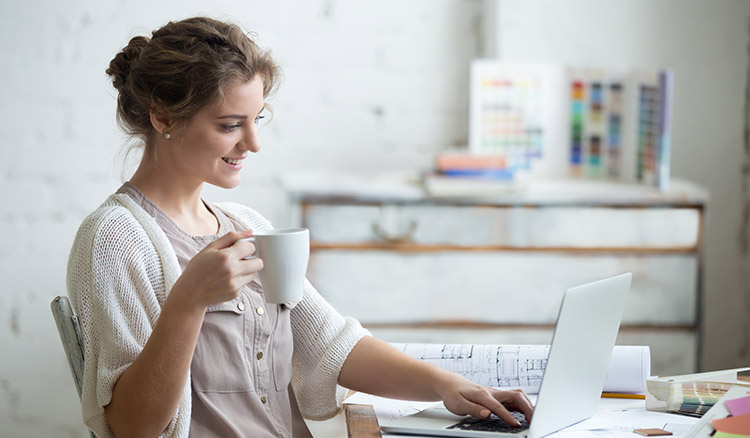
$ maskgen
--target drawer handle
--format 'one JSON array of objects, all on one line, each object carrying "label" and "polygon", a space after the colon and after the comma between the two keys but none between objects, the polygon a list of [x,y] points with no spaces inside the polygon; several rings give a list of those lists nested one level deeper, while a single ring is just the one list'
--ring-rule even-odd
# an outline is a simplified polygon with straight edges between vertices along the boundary
[{"label": "drawer handle", "polygon": [[377,238],[382,242],[396,245],[410,243],[413,241],[414,234],[417,228],[417,221],[411,221],[407,230],[400,234],[393,235],[385,230],[377,223],[372,224],[372,229]]}]

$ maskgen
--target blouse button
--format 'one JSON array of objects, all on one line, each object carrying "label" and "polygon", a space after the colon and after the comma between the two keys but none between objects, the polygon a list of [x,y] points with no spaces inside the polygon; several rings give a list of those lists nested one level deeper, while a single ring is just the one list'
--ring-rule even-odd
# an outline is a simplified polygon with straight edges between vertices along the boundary
[{"label": "blouse button", "polygon": [[240,311],[244,311],[246,307],[245,303],[241,301],[240,301],[237,306]]},{"label": "blouse button", "polygon": [[267,402],[267,400],[265,396],[261,396],[261,398],[260,399],[263,404],[266,404]]},{"label": "blouse button", "polygon": [[258,352],[256,355],[257,359],[260,360],[263,358],[263,352]]},{"label": "blouse button", "polygon": [[258,315],[262,315],[266,312],[265,311],[263,307],[258,307],[257,306],[256,311]]}]

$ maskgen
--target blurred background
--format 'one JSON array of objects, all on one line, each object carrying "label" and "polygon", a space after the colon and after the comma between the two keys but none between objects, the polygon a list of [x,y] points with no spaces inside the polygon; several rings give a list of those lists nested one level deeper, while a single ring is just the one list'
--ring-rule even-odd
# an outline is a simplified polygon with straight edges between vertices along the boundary
[{"label": "blurred background", "polygon": [[[274,119],[261,130],[264,149],[245,164],[241,186],[231,192],[207,187],[205,197],[213,201],[232,200],[254,207],[278,226],[309,225],[315,243],[309,276],[342,312],[359,317],[377,333],[393,341],[547,343],[554,314],[538,321],[539,328],[501,315],[535,315],[530,303],[549,296],[554,310],[563,288],[624,269],[634,270],[638,300],[629,304],[633,330],[622,342],[652,345],[655,373],[688,372],[750,365],[750,208],[747,91],[750,3],[744,0],[572,1],[511,0],[245,1],[126,1],[3,2],[0,20],[0,235],[0,437],[85,437],[76,393],[49,307],[51,299],[64,293],[68,252],[79,223],[129,176],[128,143],[115,122],[116,95],[104,72],[111,58],[135,35],[146,35],[167,22],[200,14],[230,20],[257,34],[257,42],[272,52],[285,73],[277,94],[269,101]],[[689,182],[689,189],[663,196],[654,188],[625,189],[634,212],[614,232],[651,221],[650,233],[667,233],[681,216],[640,214],[655,198],[665,213],[673,207],[698,214],[687,221],[695,242],[673,248],[638,249],[636,239],[600,250],[566,253],[553,238],[538,250],[533,236],[520,243],[512,238],[537,205],[512,196],[510,201],[474,200],[461,196],[432,202],[420,184],[421,176],[434,170],[436,157],[448,149],[465,150],[469,142],[470,64],[476,57],[620,71],[672,69],[674,82],[671,140],[671,178]],[[587,209],[567,215],[587,202],[574,202],[561,210],[541,210],[540,228],[522,227],[524,233],[557,227],[555,222],[589,217]],[[449,299],[471,300],[471,290],[482,291],[474,299],[491,302],[489,317],[474,318]],[[497,240],[488,250],[480,235],[461,234],[475,219],[500,218],[486,227]],[[434,240],[413,228],[432,220],[443,225],[434,233],[464,237],[462,242]],[[685,347],[661,358],[656,350],[671,342]],[[440,294],[442,307],[423,306],[433,288]],[[580,243],[560,230],[556,235],[569,250]],[[367,300],[382,292],[386,304],[371,310]],[[608,184],[592,198],[607,206]],[[576,197],[561,185],[560,200]],[[423,282],[447,275],[447,284]],[[548,282],[538,280],[543,272],[552,272]],[[616,251],[618,245],[630,248],[624,256]],[[446,319],[446,309],[459,313]],[[506,301],[519,308],[503,308]]]}]

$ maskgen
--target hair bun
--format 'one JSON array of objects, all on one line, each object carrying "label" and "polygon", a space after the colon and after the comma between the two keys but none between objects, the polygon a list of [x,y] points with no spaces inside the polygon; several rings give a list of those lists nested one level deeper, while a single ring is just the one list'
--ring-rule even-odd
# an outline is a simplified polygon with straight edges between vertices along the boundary
[{"label": "hair bun", "polygon": [[151,119],[152,110],[176,125],[187,123],[201,110],[218,101],[227,86],[234,81],[248,82],[259,76],[262,82],[264,99],[274,89],[279,73],[278,67],[268,52],[263,51],[238,25],[205,17],[196,17],[168,23],[147,37],[141,36],[134,37],[111,61],[106,71],[118,93],[117,100],[117,115],[118,123],[124,132],[148,141],[155,132]]},{"label": "hair bun", "polygon": [[142,36],[136,36],[131,39],[126,47],[125,47],[110,61],[109,66],[105,72],[112,78],[113,85],[118,91],[126,84],[128,75],[131,69],[133,62],[139,58],[143,48],[150,42],[149,38]]}]

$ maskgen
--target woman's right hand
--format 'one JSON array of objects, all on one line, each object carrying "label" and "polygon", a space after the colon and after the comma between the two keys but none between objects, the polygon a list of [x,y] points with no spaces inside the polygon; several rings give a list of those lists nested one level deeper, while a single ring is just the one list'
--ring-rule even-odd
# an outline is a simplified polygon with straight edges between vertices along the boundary
[{"label": "woman's right hand", "polygon": [[211,305],[231,300],[237,297],[244,286],[252,281],[255,276],[263,267],[263,261],[259,258],[244,259],[255,253],[255,245],[251,242],[238,240],[252,236],[252,231],[242,231],[228,233],[208,245],[190,260],[184,271],[175,284],[170,294],[176,293],[190,304],[204,308]]},{"label": "woman's right hand", "polygon": [[254,253],[255,248],[252,242],[237,240],[252,236],[252,231],[228,233],[208,245],[192,258],[171,290],[154,327],[142,351],[118,379],[113,390],[111,402],[104,408],[107,421],[117,436],[157,436],[168,427],[181,399],[207,306],[237,298],[243,286],[250,282],[264,264],[259,258],[242,260]]}]

